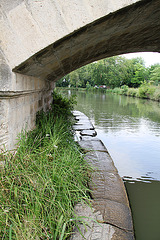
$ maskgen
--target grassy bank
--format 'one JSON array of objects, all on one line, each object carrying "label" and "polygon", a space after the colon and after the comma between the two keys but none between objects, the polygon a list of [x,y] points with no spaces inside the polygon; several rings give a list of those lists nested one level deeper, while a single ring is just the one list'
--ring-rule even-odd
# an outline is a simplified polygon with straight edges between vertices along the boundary
[{"label": "grassy bank", "polygon": [[99,92],[105,93],[106,91],[106,89],[100,88],[88,87],[90,88],[79,88],[81,87],[77,88],[71,87],[72,88],[64,87],[56,87],[56,88],[59,92],[68,90],[72,90],[82,92],[96,92],[94,93]]},{"label": "grassy bank", "polygon": [[160,86],[155,86],[145,83],[138,88],[129,88],[129,87],[125,85],[120,88],[110,89],[106,91],[108,92],[115,93],[120,95],[124,95],[134,97],[145,99],[148,99],[156,101],[160,101]]},{"label": "grassy bank", "polygon": [[[91,87],[87,89],[88,88],[82,88],[84,89],[78,88],[73,88],[69,90],[85,91],[94,92],[96,93],[97,92],[107,93],[107,92],[116,94],[128,96],[140,98],[144,99],[148,99],[156,101],[160,101],[160,86],[155,86],[151,84],[147,83],[143,83],[139,88],[129,88],[128,86],[124,85],[120,88],[109,89],[97,88]],[[67,88],[63,88],[64,89],[67,90]],[[63,89],[61,88],[59,88],[59,89]]]},{"label": "grassy bank", "polygon": [[29,239],[44,240],[51,239],[55,240],[60,239],[66,239],[72,231],[73,226],[78,221],[73,216],[74,205],[78,202],[87,201],[89,188],[88,190],[87,184],[89,177],[90,168],[84,160],[77,145],[74,141],[71,127],[73,122],[71,111],[73,107],[73,101],[61,98],[59,94],[53,93],[53,104],[50,110],[46,113],[40,112],[37,117],[37,123],[36,127],[33,131],[27,132],[23,130],[20,135],[16,151],[3,153],[0,157],[6,162],[4,169],[0,169],[0,183],[1,187],[0,200],[0,239],[31,240]]}]

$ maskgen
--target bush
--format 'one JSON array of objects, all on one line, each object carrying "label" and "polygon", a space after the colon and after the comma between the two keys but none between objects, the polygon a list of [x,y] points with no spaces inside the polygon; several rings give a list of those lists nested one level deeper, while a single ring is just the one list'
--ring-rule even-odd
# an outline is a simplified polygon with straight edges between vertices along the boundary
[{"label": "bush", "polygon": [[155,91],[156,88],[146,83],[145,83],[141,85],[138,90],[138,97],[143,98],[149,99],[153,99],[153,95]]},{"label": "bush", "polygon": [[155,91],[153,95],[153,99],[157,101],[160,101],[160,87],[156,87]]},{"label": "bush", "polygon": [[114,88],[112,91],[112,92],[117,94],[121,94],[122,91],[121,88]]},{"label": "bush", "polygon": [[136,97],[138,92],[138,89],[134,88],[129,88],[127,92],[127,95],[132,97]]},{"label": "bush", "polygon": [[127,85],[123,85],[122,87],[121,85],[121,93],[119,94],[126,95],[127,95],[128,90],[128,86]]},{"label": "bush", "polygon": [[92,87],[88,81],[87,80],[86,86],[86,90],[90,90]]}]

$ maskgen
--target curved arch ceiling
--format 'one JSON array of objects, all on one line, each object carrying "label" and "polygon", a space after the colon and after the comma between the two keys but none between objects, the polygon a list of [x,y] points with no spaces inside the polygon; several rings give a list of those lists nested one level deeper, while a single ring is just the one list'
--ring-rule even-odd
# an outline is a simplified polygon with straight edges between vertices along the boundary
[{"label": "curved arch ceiling", "polygon": [[67,36],[48,46],[18,66],[13,69],[13,71],[23,74],[38,77],[46,80],[55,81],[72,71],[84,65],[103,58],[126,53],[150,51],[160,52],[160,4],[159,0],[151,1],[144,0],[119,10],[93,22],[93,23],[87,25]]}]

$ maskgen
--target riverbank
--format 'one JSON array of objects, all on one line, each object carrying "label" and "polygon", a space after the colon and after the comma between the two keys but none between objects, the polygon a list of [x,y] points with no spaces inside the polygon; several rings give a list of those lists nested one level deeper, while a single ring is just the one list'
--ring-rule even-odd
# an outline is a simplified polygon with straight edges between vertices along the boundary
[{"label": "riverbank", "polygon": [[155,86],[148,84],[144,83],[146,84],[142,84],[139,88],[129,88],[129,87],[125,85],[120,88],[111,89],[107,89],[107,92],[114,93],[116,94],[128,96],[135,97],[143,99],[147,99],[156,101],[160,101],[160,86]]},{"label": "riverbank", "polygon": [[107,150],[104,145],[96,136],[96,132],[92,124],[89,120],[87,116],[82,113],[78,111],[74,111],[73,113],[77,121],[77,123],[73,127],[76,132],[77,136],[77,141],[84,153],[86,161],[92,166],[93,170],[91,177],[91,181],[89,181],[89,188],[91,189],[92,209],[85,204],[76,204],[75,211],[78,216],[85,216],[86,220],[89,224],[89,226],[84,226],[83,224],[77,225],[81,231],[81,235],[77,228],[74,229],[75,233],[73,235],[70,240],[82,240],[84,239],[89,240],[93,239],[108,240],[114,239],[133,240],[134,238],[132,218],[128,200],[124,185],[122,180],[119,175],[117,170]]},{"label": "riverbank", "polygon": [[68,238],[72,232],[73,227],[77,224],[77,221],[83,221],[83,219],[76,216],[73,219],[74,207],[77,202],[83,202],[89,204],[90,200],[88,184],[90,177],[91,168],[83,157],[81,153],[80,149],[74,140],[72,128],[73,120],[71,112],[73,100],[62,99],[59,94],[53,93],[53,104],[47,113],[40,112],[37,117],[36,128],[32,131],[28,132],[24,130],[20,135],[16,150],[4,152],[0,154],[0,161],[6,164],[1,166],[0,173],[0,183],[1,187],[0,202],[0,238],[4,240],[8,239],[10,240],[14,239],[18,240],[25,239],[29,240],[34,239],[38,240],[47,239],[60,240]]},{"label": "riverbank", "polygon": [[84,92],[86,91],[93,92],[97,93],[95,92],[111,93],[115,94],[128,96],[136,98],[153,100],[154,101],[160,101],[160,86],[156,86],[145,83],[138,88],[129,88],[128,86],[124,85],[120,88],[109,89],[103,88],[96,88],[92,87],[88,88],[60,88],[60,87],[57,89],[70,90],[82,91]]}]

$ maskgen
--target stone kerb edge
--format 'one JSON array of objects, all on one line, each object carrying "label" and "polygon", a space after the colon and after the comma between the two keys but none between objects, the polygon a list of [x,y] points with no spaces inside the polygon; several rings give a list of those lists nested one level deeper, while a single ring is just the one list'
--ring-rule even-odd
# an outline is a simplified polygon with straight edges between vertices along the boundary
[{"label": "stone kerb edge", "polygon": [[[93,126],[87,116],[82,113],[78,111],[72,111],[75,118],[79,123],[75,124],[80,126],[79,130],[73,127],[77,136],[77,141],[80,146],[86,154],[85,155],[85,159],[92,165],[94,169],[89,186],[91,188],[93,200],[92,201],[92,210],[85,206],[79,204],[75,206],[75,213],[80,216],[88,216],[88,218],[92,217],[93,219],[101,224],[101,227],[93,221],[89,221],[92,227],[91,228],[87,227],[85,231],[84,226],[79,226],[84,236],[88,240],[96,239],[103,240],[108,240],[112,239],[117,240],[134,240],[134,235],[133,226],[131,212],[125,188],[122,180],[120,177],[111,157],[108,152],[102,141],[96,137],[97,134],[94,128],[89,128],[90,124]],[[75,228],[75,233],[71,236],[70,240],[80,240],[84,239],[80,233]],[[83,134],[84,131],[87,134]]]}]

